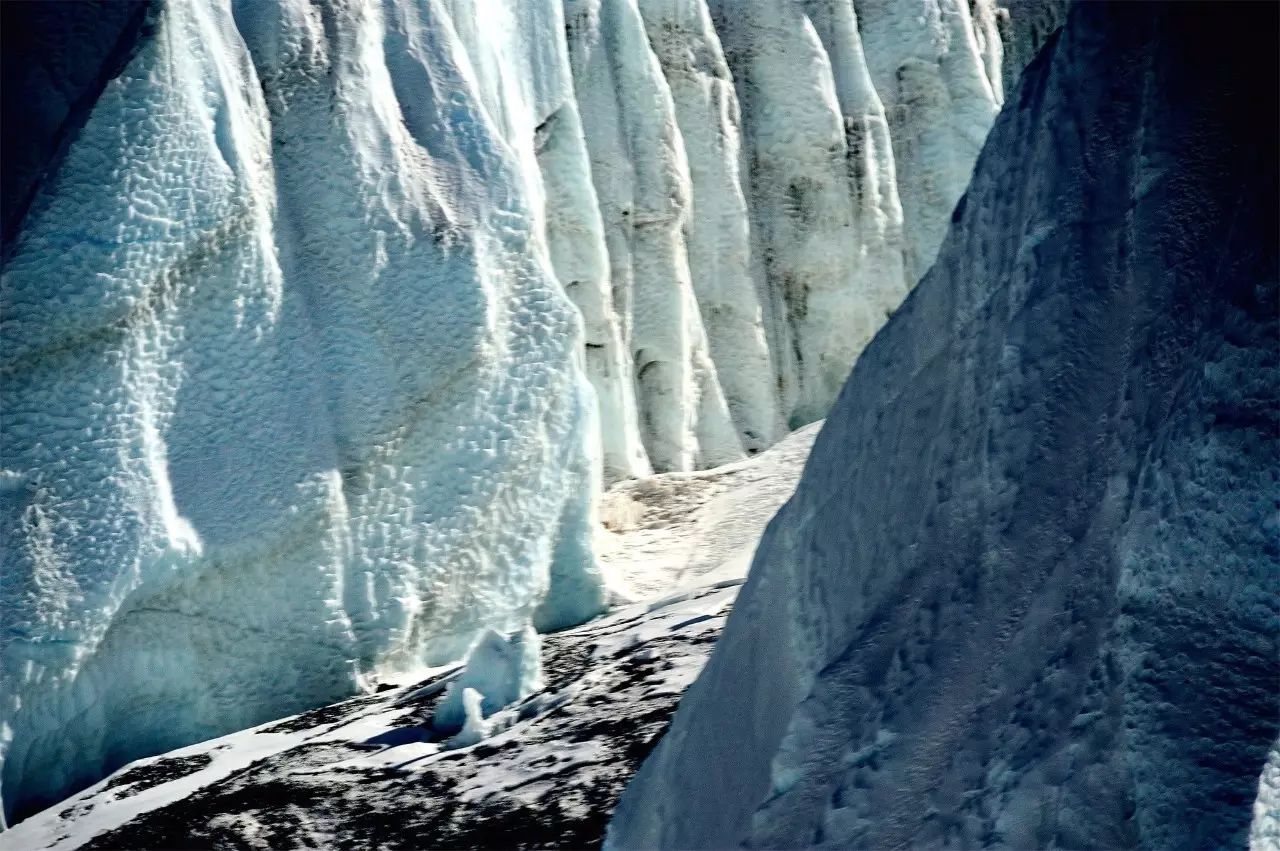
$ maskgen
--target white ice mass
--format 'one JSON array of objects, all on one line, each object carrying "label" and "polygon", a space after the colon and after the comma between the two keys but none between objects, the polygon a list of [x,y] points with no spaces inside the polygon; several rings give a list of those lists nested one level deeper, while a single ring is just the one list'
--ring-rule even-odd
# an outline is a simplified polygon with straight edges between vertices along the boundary
[{"label": "white ice mass", "polygon": [[440,4],[174,3],[157,7],[136,57],[108,86],[22,225],[3,277],[4,673],[0,704],[6,808],[47,802],[119,763],[348,695],[367,677],[459,657],[479,629],[567,625],[600,612],[604,600],[591,552],[595,407],[580,368],[581,321],[552,270],[533,130],[572,96],[564,50],[545,37],[562,29],[558,5],[525,3],[489,25],[521,46],[536,74],[488,58],[467,2],[452,14]]},{"label": "white ice mass", "polygon": [[985,0],[719,0],[362,0],[161,0],[140,4],[43,4],[21,51],[6,49],[5,80],[18,80],[20,98],[6,98],[5,239],[0,295],[0,798],[9,817],[49,803],[130,760],[336,699],[399,672],[460,657],[479,631],[561,628],[601,612],[606,595],[591,547],[599,482],[734,462],[824,414],[852,361],[928,264],[1003,95],[997,8]]},{"label": "white ice mass", "polygon": [[659,746],[628,787],[609,829],[614,848],[1204,848],[1275,847],[1277,688],[1280,356],[1277,312],[1276,7],[1081,3],[1008,95],[932,269],[857,362],[819,435],[796,493],[770,524],[722,638]]},{"label": "white ice mass", "polygon": [[[561,276],[587,321],[587,366],[600,403],[605,478],[717,466],[768,446],[793,427],[822,418],[855,357],[932,259],[951,208],[964,190],[977,151],[1003,98],[996,9],[990,2],[841,0],[565,0],[563,14],[576,103],[567,128],[557,119],[541,132],[568,134],[581,122],[595,207],[574,206],[574,272]],[[910,81],[893,77],[901,63],[914,69]],[[878,33],[868,47],[858,31]]]},{"label": "white ice mass", "polygon": [[509,637],[490,629],[482,632],[469,649],[457,680],[450,684],[441,703],[435,708],[434,725],[441,730],[462,730],[466,727],[473,727],[482,719],[540,689],[542,682],[539,635],[530,627]]}]

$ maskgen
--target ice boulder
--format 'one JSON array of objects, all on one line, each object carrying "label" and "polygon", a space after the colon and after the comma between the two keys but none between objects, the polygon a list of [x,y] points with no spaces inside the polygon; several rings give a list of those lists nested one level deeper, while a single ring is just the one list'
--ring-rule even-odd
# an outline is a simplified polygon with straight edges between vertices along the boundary
[{"label": "ice boulder", "polygon": [[614,848],[1241,848],[1257,806],[1256,840],[1263,848],[1275,832],[1274,801],[1280,608],[1277,526],[1280,385],[1275,36],[1280,19],[1275,5],[1079,3],[1009,94],[931,271],[860,357],[825,423],[796,492],[766,530],[740,598],[708,665],[685,696],[669,731],[624,794],[608,832]]},{"label": "ice boulder", "polygon": [[433,717],[433,726],[445,733],[466,728],[479,731],[479,721],[540,690],[542,685],[541,639],[531,627],[507,637],[492,629],[482,632],[468,650],[460,676],[450,684]]}]

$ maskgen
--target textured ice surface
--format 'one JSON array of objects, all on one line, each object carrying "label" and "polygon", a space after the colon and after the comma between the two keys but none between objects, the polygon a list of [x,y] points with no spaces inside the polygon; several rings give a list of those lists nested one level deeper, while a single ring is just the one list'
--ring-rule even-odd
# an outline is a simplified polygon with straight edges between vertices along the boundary
[{"label": "textured ice surface", "polygon": [[450,684],[434,715],[434,725],[441,730],[457,730],[465,725],[473,727],[476,720],[486,717],[540,689],[542,684],[539,637],[530,627],[509,637],[488,629],[479,636],[468,651],[458,678]]},{"label": "textured ice surface", "polygon": [[3,273],[2,330],[3,679],[0,689],[4,801],[9,812],[48,801],[126,761],[347,695],[365,678],[459,656],[479,628],[520,629],[535,615],[547,627],[582,621],[603,605],[590,549],[595,423],[589,388],[580,370],[581,322],[555,276],[545,239],[534,129],[571,97],[557,3],[527,3],[492,26],[523,47],[532,71],[498,63],[476,43],[472,4],[428,4],[184,3],[165,4],[132,61],[107,87],[28,214]]},{"label": "textured ice surface", "polygon": [[[1013,91],[1021,71],[1035,56],[1054,32],[1063,25],[1070,0],[1007,0],[996,10],[995,23],[999,42],[992,42],[1001,52],[1002,87],[1006,91]],[[978,28],[978,34],[989,40],[990,29]]]},{"label": "textured ice surface", "polygon": [[1249,851],[1269,851],[1280,846],[1280,740],[1272,747],[1260,776],[1249,838]]},{"label": "textured ice surface", "polygon": [[917,3],[888,0],[717,0],[711,4],[741,107],[755,271],[784,415],[794,425],[822,418],[843,382],[852,361],[931,261],[951,210],[966,185],[974,157],[1001,101],[984,65],[973,25],[992,15],[990,4],[941,0]]},{"label": "textured ice surface", "polygon": [[0,133],[4,154],[0,175],[0,242],[6,254],[42,178],[56,167],[65,143],[74,138],[106,83],[119,73],[147,34],[149,0],[122,0],[110,3],[0,3]]},{"label": "textured ice surface", "polygon": [[[604,422],[636,423],[649,463],[661,472],[719,465],[772,444],[787,428],[822,418],[856,356],[931,260],[985,134],[1000,104],[1004,66],[995,6],[987,2],[836,0],[565,0],[565,13],[570,61],[596,198],[623,361],[615,368],[613,333],[603,321],[588,354]],[[606,477],[616,480],[634,469],[634,440],[629,426],[604,431]],[[594,312],[610,298],[580,299],[590,329]]]},{"label": "textured ice surface", "polygon": [[822,416],[857,352],[906,292],[937,240],[1000,98],[1001,62],[989,3],[939,0],[916,3],[662,0],[386,0],[361,2],[175,0],[145,4],[5,4],[4,272],[0,284],[0,522],[4,633],[0,641],[0,797],[8,814],[47,802],[128,760],[329,700],[393,672],[460,656],[479,629],[562,628],[597,612],[604,598],[591,554],[595,481],[724,464],[771,445],[792,424]]},{"label": "textured ice surface", "polygon": [[859,360],[817,440],[797,492],[769,526],[723,637],[660,745],[625,793],[609,832],[615,847],[969,847],[1188,848],[1241,847],[1256,806],[1255,843],[1274,833],[1277,648],[1280,590],[1277,586],[1277,277],[1275,7],[1151,6],[1082,3],[1073,7],[1067,26],[1025,73],[993,130],[935,265]]}]

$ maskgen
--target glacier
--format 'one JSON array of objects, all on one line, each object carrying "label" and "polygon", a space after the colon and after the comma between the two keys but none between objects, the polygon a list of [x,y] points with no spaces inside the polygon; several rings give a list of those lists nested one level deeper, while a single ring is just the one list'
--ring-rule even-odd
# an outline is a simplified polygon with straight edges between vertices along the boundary
[{"label": "glacier", "polygon": [[768,526],[737,604],[707,666],[683,699],[670,730],[627,788],[608,830],[612,848],[887,848],[932,847],[1199,848],[1270,847],[1275,834],[1277,627],[1280,623],[1276,506],[1280,491],[1277,215],[1276,6],[1079,4],[1010,91],[931,269],[859,359],[819,435],[796,493]]},{"label": "glacier", "polygon": [[[964,190],[974,159],[1003,99],[1003,38],[1027,39],[1039,10],[1009,12],[990,2],[837,0],[565,0],[565,35],[577,106],[571,119],[582,128],[596,204],[573,230],[581,277],[564,278],[589,327],[588,369],[601,409],[604,473],[607,482],[653,471],[682,471],[728,464],[771,445],[790,430],[823,417],[854,359],[931,261],[951,209]],[[905,62],[917,71],[911,81],[898,80],[893,69]]]},{"label": "glacier", "polygon": [[609,593],[593,550],[601,483],[736,462],[824,415],[854,359],[929,263],[1002,97],[1021,18],[985,0],[743,0],[369,0],[357,3],[237,0],[159,0],[110,4],[5,4],[4,266],[0,281],[0,791],[6,819],[32,812],[129,761],[368,689],[387,677],[460,657],[481,631],[553,630],[601,613]]}]

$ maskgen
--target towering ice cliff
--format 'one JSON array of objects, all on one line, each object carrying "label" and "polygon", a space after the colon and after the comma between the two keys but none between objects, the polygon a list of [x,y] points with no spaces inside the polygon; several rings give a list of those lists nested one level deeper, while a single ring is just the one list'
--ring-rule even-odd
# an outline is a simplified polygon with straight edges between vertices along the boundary
[{"label": "towering ice cliff", "polygon": [[670,93],[646,38],[643,23],[634,2],[606,0],[600,3],[566,3],[566,27],[591,160],[591,171],[600,199],[613,288],[634,373],[634,393],[646,450],[657,468],[683,470],[733,461],[742,453],[710,355],[693,290],[685,232],[691,191],[689,171]]},{"label": "towering ice cliff", "polygon": [[[4,269],[2,313],[3,604],[3,795],[10,814],[51,800],[123,761],[335,699],[367,676],[457,656],[480,627],[560,626],[594,615],[603,605],[590,545],[595,409],[578,364],[582,325],[557,279],[545,238],[546,192],[539,176],[535,129],[573,99],[557,3],[521,3],[481,44],[471,3],[356,5],[173,3],[154,8],[133,59],[106,87],[26,216]],[[500,59],[500,35],[521,46],[525,68]]]},{"label": "towering ice cliff", "polygon": [[756,256],[754,262],[784,415],[793,426],[823,417],[857,355],[931,261],[952,207],[967,183],[972,162],[1000,104],[998,77],[989,78],[977,35],[995,14],[987,2],[972,3],[979,29],[966,2],[915,3],[837,0],[749,0],[741,3],[724,0],[715,6],[725,50],[741,99]]},{"label": "towering ice cliff", "polygon": [[596,480],[722,464],[772,444],[792,425],[822,416],[856,355],[928,263],[1002,93],[996,11],[984,0],[702,2],[698,0],[366,0],[362,2],[162,0],[113,4],[4,4],[4,268],[0,283],[0,763],[5,813],[26,812],[128,760],[336,698],[391,671],[458,655],[479,630],[559,627],[597,613],[604,601],[589,542]]},{"label": "towering ice cliff", "polygon": [[[1025,72],[987,143],[934,266],[859,360],[827,420],[796,493],[765,533],[743,592],[708,666],[684,698],[672,728],[627,790],[609,830],[614,847],[825,847],[1204,848],[1242,845],[1269,747],[1277,735],[1277,424],[1277,81],[1270,61],[1278,20],[1275,6],[1078,4],[1065,27]],[[1275,832],[1274,756],[1258,801],[1257,841]]]}]

